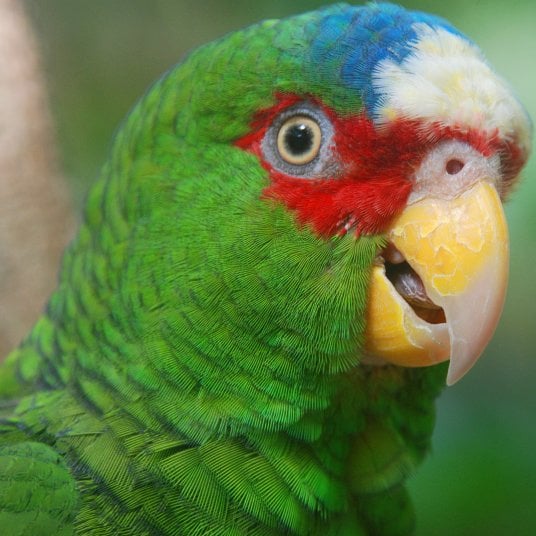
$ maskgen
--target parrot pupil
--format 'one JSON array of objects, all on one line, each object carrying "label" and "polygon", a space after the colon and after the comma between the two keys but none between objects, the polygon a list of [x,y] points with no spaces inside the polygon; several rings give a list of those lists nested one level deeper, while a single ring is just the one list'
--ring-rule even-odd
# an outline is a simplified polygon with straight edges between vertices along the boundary
[{"label": "parrot pupil", "polygon": [[287,131],[285,138],[285,147],[290,153],[296,156],[302,155],[310,151],[313,146],[313,137],[314,135],[311,129],[305,124],[297,124],[290,127]]}]

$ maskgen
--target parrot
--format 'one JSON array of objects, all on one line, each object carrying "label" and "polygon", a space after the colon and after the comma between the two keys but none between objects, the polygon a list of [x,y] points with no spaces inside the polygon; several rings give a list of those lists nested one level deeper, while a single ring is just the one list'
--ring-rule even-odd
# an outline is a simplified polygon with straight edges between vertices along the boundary
[{"label": "parrot", "polygon": [[149,89],[118,129],[109,156],[88,195],[79,230],[63,256],[57,286],[38,321],[0,368],[0,525],[5,535],[233,535],[237,536],[404,535],[415,531],[415,514],[405,483],[430,450],[436,398],[445,386],[457,382],[481,356],[499,320],[507,286],[509,247],[503,204],[517,184],[530,153],[532,124],[522,104],[472,41],[442,18],[384,2],[355,6],[338,2],[301,15],[261,22],[193,50]]}]

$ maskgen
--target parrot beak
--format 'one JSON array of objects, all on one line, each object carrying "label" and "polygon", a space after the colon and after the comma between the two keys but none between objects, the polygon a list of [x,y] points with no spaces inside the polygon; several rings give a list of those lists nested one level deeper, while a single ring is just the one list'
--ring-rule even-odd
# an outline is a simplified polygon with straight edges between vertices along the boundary
[{"label": "parrot beak", "polygon": [[387,232],[389,243],[378,263],[373,267],[368,306],[365,350],[368,363],[389,363],[411,367],[426,366],[450,359],[447,381],[448,386],[454,384],[472,367],[493,335],[504,303],[508,271],[509,248],[507,227],[500,199],[494,186],[484,179],[459,195],[449,199],[425,198],[409,204]]}]

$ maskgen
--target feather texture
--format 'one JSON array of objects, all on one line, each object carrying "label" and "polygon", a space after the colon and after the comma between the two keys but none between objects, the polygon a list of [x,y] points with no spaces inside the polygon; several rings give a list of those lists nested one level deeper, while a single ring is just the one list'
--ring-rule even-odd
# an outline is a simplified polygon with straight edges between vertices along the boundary
[{"label": "feather texture", "polygon": [[[407,534],[413,527],[413,514],[402,484],[429,448],[434,418],[433,402],[444,382],[446,368],[412,369],[367,366],[362,363],[369,277],[385,239],[382,233],[387,220],[401,210],[405,196],[380,223],[358,234],[321,232],[274,196],[265,195],[272,179],[269,168],[239,140],[251,139],[263,110],[273,109],[282,94],[320,102],[342,121],[370,121],[359,133],[377,133],[370,112],[383,98],[373,80],[376,65],[385,60],[401,62],[412,52],[416,22],[438,26],[458,36],[445,21],[385,4],[372,4],[362,9],[339,4],[301,16],[257,25],[200,48],[155,84],[136,106],[120,130],[99,181],[91,189],[79,233],[64,256],[59,285],[38,323],[0,370],[0,453],[16,464],[0,470],[0,481],[22,483],[33,500],[14,517],[6,494],[0,494],[0,526],[13,527],[14,534],[44,534],[53,523],[66,534],[277,535]],[[41,475],[50,471],[58,491],[52,503],[36,501],[47,485]],[[13,468],[29,456],[29,447],[45,467],[30,465],[21,477]],[[34,527],[35,509],[48,520],[47,530]],[[346,165],[355,146],[348,141],[343,160]],[[383,149],[394,159],[407,152]]]}]

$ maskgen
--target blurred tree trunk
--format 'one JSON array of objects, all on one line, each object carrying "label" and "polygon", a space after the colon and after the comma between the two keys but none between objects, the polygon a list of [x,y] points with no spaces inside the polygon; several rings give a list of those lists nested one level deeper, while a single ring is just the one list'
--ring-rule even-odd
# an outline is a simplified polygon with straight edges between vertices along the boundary
[{"label": "blurred tree trunk", "polygon": [[68,191],[56,159],[54,134],[39,59],[38,48],[20,0],[0,0],[0,360],[21,340],[38,316],[55,284],[61,252],[72,233],[73,222]]}]

